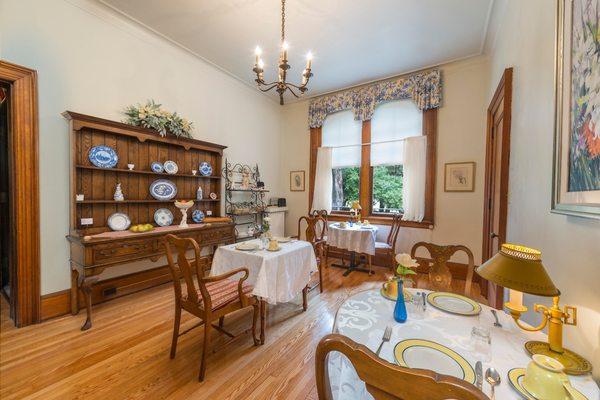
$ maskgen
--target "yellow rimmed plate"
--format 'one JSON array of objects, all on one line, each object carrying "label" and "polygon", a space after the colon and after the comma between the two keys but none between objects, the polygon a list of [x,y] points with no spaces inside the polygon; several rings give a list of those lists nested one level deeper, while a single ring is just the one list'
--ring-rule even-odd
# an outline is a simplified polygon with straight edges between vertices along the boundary
[{"label": "yellow rimmed plate", "polygon": [[[538,399],[533,396],[524,388],[522,384],[522,380],[525,375],[526,368],[512,368],[507,374],[509,382],[512,388],[521,395],[523,399],[530,400],[541,400],[543,399]],[[573,387],[576,397],[574,400],[588,400],[588,398],[576,389]],[[570,398],[568,395],[564,398]]]},{"label": "yellow rimmed plate", "polygon": [[427,295],[427,301],[434,307],[447,312],[454,314],[466,316],[475,316],[480,314],[481,310],[481,305],[465,296],[447,292],[432,292]]},{"label": "yellow rimmed plate", "polygon": [[410,368],[434,370],[437,373],[456,377],[473,384],[475,381],[475,372],[473,368],[466,359],[451,349],[438,343],[422,339],[407,339],[397,343],[394,349],[395,360],[398,365]]}]

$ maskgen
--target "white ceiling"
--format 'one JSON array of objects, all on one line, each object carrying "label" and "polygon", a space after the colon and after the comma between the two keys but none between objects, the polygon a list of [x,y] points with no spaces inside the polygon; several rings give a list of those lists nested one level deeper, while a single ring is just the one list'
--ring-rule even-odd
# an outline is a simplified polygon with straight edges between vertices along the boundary
[{"label": "white ceiling", "polygon": [[[286,39],[290,46],[288,59],[292,67],[288,75],[293,83],[298,83],[305,64],[305,55],[310,50],[314,55],[312,79],[306,96],[311,96],[480,54],[482,50],[493,0],[286,0]],[[139,22],[222,68],[241,80],[254,86],[252,69],[254,61],[253,51],[257,44],[264,48],[265,80],[274,80],[280,35],[280,0],[100,0],[114,9]],[[292,101],[287,94],[286,102]]]}]

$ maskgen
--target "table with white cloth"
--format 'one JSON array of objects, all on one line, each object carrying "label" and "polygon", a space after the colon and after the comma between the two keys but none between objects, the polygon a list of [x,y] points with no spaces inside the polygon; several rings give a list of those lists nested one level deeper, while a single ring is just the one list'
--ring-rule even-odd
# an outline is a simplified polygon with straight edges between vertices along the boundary
[{"label": "table with white cloth", "polygon": [[[253,294],[260,297],[270,304],[274,304],[291,301],[309,284],[311,274],[317,271],[317,262],[312,245],[306,241],[296,240],[285,243],[280,243],[281,250],[277,251],[269,251],[265,249],[250,251],[237,250],[235,244],[218,247],[214,255],[211,270],[211,275],[219,275],[241,267],[246,267],[249,271],[249,278],[245,281],[253,286]],[[260,246],[260,240],[251,241]]]},{"label": "table with white cloth", "polygon": [[352,271],[370,272],[370,270],[359,267],[359,263],[356,262],[356,254],[360,254],[375,255],[375,245],[376,241],[377,227],[373,225],[363,225],[355,223],[346,225],[345,227],[341,227],[339,223],[334,223],[329,225],[327,240],[328,245],[336,248],[348,250],[350,253],[350,265],[348,266],[337,264],[331,264],[336,267],[347,268],[344,276],[349,275]]},{"label": "table with white cloth", "polygon": [[[511,317],[503,312],[498,313],[503,328],[493,327],[494,322],[490,307],[483,305],[479,316],[463,316],[446,313],[428,304],[422,319],[411,318],[411,308],[408,306],[408,320],[402,324],[395,321],[393,317],[395,302],[382,297],[379,290],[368,290],[353,295],[339,307],[332,332],[341,334],[367,347],[375,352],[381,342],[385,327],[390,325],[393,329],[390,341],[383,344],[379,357],[395,364],[394,347],[398,342],[407,339],[423,339],[436,342],[450,348],[465,358],[474,368],[478,358],[473,352],[470,343],[472,327],[479,325],[489,328],[491,335],[491,362],[483,362],[483,371],[490,367],[494,368],[500,373],[501,383],[496,388],[496,399],[501,400],[522,398],[509,384],[507,374],[511,368],[525,368],[531,359],[524,347],[524,343],[530,340],[546,340],[546,335],[540,332],[525,332],[516,327]],[[335,352],[330,354],[328,367],[333,396],[337,400],[353,400],[374,398],[366,391],[364,383],[360,380],[348,359],[340,353]],[[600,391],[590,374],[583,376],[569,376],[572,385],[591,400],[600,400]],[[484,378],[483,390],[488,396],[492,393]],[[408,289],[412,294],[419,289]],[[435,365],[429,369],[435,370]]]}]

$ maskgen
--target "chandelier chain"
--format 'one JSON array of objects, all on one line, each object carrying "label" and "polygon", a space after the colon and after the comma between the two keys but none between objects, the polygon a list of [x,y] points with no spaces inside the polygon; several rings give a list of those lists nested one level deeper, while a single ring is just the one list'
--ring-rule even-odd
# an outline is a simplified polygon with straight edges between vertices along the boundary
[{"label": "chandelier chain", "polygon": [[282,15],[281,26],[281,43],[282,45],[285,41],[285,0],[282,0],[281,3],[281,11]]}]

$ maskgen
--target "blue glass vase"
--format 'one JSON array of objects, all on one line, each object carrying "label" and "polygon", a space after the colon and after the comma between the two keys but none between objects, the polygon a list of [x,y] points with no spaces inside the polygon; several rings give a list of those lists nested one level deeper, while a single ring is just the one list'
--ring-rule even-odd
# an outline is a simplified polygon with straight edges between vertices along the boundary
[{"label": "blue glass vase", "polygon": [[406,322],[407,318],[407,312],[404,298],[403,289],[403,282],[401,279],[397,279],[397,293],[398,293],[394,310],[394,318],[396,322],[402,323]]}]

